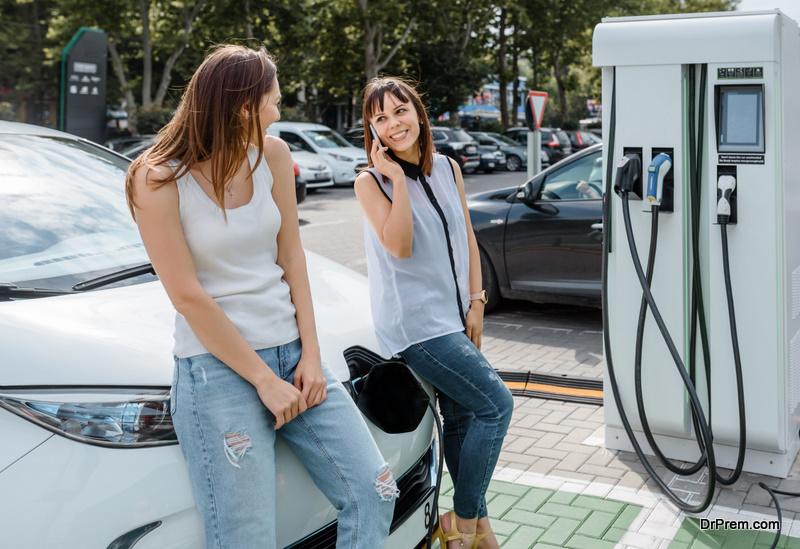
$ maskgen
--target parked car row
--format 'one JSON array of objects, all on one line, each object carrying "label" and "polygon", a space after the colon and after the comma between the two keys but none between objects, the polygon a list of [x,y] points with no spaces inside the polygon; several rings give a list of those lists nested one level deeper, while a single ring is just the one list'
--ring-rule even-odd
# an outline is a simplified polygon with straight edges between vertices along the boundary
[{"label": "parked car row", "polygon": [[[155,275],[125,201],[124,182],[130,160],[87,140],[45,128],[0,121],[0,345],[4,351],[0,368],[0,508],[3,547],[60,548],[180,547],[190,549],[204,547],[202,522],[194,504],[186,468],[172,424],[169,390],[173,374],[172,335],[175,311]],[[364,376],[370,366],[392,356],[378,340],[372,324],[365,276],[307,251],[309,278],[314,301],[322,359],[346,385],[353,370]],[[389,434],[366,421],[397,482],[399,490],[387,549],[423,546],[437,482],[433,414],[428,412],[413,432]],[[277,543],[279,547],[333,547],[336,540],[336,508],[327,500],[281,436],[274,445],[277,476]],[[423,380],[423,386],[433,396],[431,386]]]}]

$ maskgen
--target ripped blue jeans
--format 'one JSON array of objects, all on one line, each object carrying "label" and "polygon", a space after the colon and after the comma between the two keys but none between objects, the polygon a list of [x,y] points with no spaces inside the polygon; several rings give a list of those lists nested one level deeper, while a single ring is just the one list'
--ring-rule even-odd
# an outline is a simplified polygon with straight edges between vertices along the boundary
[{"label": "ripped blue jeans", "polygon": [[[278,541],[276,534],[277,506],[302,510],[299,516],[293,516],[285,523],[307,527],[308,514],[321,511],[313,490],[299,490],[286,482],[297,476],[290,471],[297,466],[283,461],[287,454],[281,455],[280,471],[276,473],[276,433],[286,442],[308,471],[315,484],[338,511],[338,548],[383,547],[389,532],[397,490],[379,450],[354,403],[332,372],[323,366],[328,385],[326,401],[302,413],[277,431],[273,427],[274,416],[261,401],[254,387],[210,353],[176,360],[171,402],[173,420],[188,470],[195,502],[203,520],[206,548],[276,548]],[[301,354],[300,339],[288,344],[257,351],[266,364],[280,377],[290,383]],[[282,547],[298,540],[280,539]]]}]

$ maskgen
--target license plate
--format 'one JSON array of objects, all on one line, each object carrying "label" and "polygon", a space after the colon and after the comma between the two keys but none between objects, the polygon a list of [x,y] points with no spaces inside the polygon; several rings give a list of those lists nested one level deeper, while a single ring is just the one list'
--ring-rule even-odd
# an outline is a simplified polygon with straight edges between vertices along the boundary
[{"label": "license plate", "polygon": [[316,172],[314,177],[317,179],[323,178],[324,174],[325,173],[319,172],[317,174]]},{"label": "license plate", "polygon": [[494,168],[495,167],[495,163],[491,162],[487,165],[491,168]]}]

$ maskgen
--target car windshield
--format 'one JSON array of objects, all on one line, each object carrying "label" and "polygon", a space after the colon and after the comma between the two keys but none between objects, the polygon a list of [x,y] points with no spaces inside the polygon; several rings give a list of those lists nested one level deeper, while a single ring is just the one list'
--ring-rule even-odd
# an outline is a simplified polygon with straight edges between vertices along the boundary
[{"label": "car windshield", "polygon": [[548,200],[598,199],[602,197],[603,192],[602,185],[602,152],[598,150],[581,158],[575,160],[561,168],[551,172],[547,175],[541,190],[541,199]]},{"label": "car windshield", "polygon": [[518,145],[518,143],[511,139],[505,136],[501,135],[495,135],[491,134],[490,137],[500,142],[507,145],[516,146]]},{"label": "car windshield", "polygon": [[353,146],[339,135],[331,130],[305,130],[304,133],[315,145],[321,148],[338,148],[345,147],[350,148]]},{"label": "car windshield", "polygon": [[470,142],[475,141],[466,131],[462,130],[453,130],[451,134],[452,141],[457,142]]},{"label": "car windshield", "polygon": [[[149,261],[124,198],[124,184],[128,161],[93,145],[67,138],[8,134],[0,136],[0,282],[10,282],[20,286],[68,289],[77,283]],[[117,283],[123,285],[155,279],[150,275]]]}]

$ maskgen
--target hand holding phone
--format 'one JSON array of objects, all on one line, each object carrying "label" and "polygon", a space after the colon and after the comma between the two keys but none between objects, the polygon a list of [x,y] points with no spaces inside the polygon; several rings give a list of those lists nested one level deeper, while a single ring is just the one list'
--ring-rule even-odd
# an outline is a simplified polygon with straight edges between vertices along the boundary
[{"label": "hand holding phone", "polygon": [[369,124],[370,131],[373,139],[375,141],[377,141],[379,147],[383,147],[383,145],[378,136],[377,132],[373,126],[372,124]]}]

